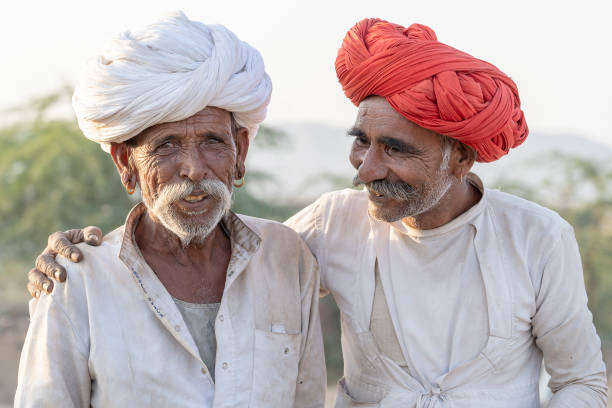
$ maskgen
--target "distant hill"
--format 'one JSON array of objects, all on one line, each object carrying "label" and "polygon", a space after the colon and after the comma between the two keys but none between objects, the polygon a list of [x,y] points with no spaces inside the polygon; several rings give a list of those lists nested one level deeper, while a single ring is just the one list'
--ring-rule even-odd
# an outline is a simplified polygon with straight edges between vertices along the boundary
[{"label": "distant hill", "polygon": [[[267,183],[262,187],[261,196],[268,196],[272,195],[281,201],[290,198],[301,200],[312,200],[323,192],[348,186],[355,172],[348,160],[352,138],[346,136],[346,130],[339,127],[309,123],[289,123],[274,127],[286,133],[288,138],[279,147],[262,149],[256,145],[252,146],[247,163],[247,181],[249,170],[262,170],[274,175],[277,183]],[[488,186],[494,187],[501,180],[509,180],[531,184],[541,181],[545,174],[542,160],[546,160],[554,151],[600,161],[610,161],[612,157],[612,147],[579,136],[568,134],[550,134],[543,132],[532,131],[525,143],[497,162],[486,164],[476,164],[474,170]]]}]

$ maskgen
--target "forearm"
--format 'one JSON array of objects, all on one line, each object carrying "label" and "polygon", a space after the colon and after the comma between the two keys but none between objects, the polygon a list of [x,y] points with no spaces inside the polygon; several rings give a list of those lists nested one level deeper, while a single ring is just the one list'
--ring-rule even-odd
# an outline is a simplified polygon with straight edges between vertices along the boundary
[{"label": "forearm", "polygon": [[547,408],[605,408],[607,405],[607,390],[605,377],[604,375],[590,379],[584,383],[575,383],[566,385],[554,394]]}]

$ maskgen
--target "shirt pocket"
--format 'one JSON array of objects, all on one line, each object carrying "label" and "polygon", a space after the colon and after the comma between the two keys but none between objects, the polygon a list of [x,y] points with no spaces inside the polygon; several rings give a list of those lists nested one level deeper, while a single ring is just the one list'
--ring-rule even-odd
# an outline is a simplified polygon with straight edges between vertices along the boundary
[{"label": "shirt pocket", "polygon": [[335,408],[358,408],[375,407],[379,407],[379,403],[375,402],[361,402],[353,398],[350,394],[347,388],[345,379],[344,377],[339,380],[338,384],[338,388],[335,405]]},{"label": "shirt pocket", "polygon": [[255,329],[252,399],[250,406],[259,407],[293,406],[298,376],[298,369],[300,357],[301,332],[287,332],[282,326],[272,325],[269,330]]}]

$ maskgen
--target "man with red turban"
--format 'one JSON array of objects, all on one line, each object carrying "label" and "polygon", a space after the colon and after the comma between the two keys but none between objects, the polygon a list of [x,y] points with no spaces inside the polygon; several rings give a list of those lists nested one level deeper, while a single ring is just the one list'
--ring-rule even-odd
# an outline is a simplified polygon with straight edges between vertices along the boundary
[{"label": "man with red turban", "polygon": [[355,124],[348,134],[355,137],[349,159],[358,172],[354,184],[366,186],[364,191],[347,190],[326,194],[287,222],[306,240],[319,262],[323,287],[333,294],[342,314],[344,377],[340,382],[336,406],[514,408],[539,407],[538,381],[543,359],[552,378],[549,384],[554,394],[549,407],[605,407],[607,396],[605,366],[587,302],[579,253],[571,226],[554,212],[514,196],[484,188],[479,178],[469,171],[475,161],[494,162],[525,141],[528,131],[515,82],[493,65],[439,42],[431,28],[416,23],[407,28],[377,19],[363,19],[348,31],[335,61],[337,76],[347,97],[359,108]]},{"label": "man with red turban", "polygon": [[[342,313],[344,376],[339,385],[336,407],[477,408],[523,408],[540,406],[538,384],[543,358],[554,394],[548,407],[605,407],[607,398],[606,376],[598,339],[587,304],[580,257],[572,227],[554,212],[514,196],[486,188],[470,169],[475,161],[492,163],[526,140],[528,131],[515,82],[493,65],[439,42],[431,28],[416,24],[407,28],[377,19],[364,19],[349,30],[337,55],[336,70],[346,96],[359,108],[355,124],[348,133],[355,137],[349,159],[358,172],[353,183],[365,186],[364,191],[349,190],[327,193],[286,222],[305,239],[320,265],[322,290],[332,294]],[[51,249],[68,254],[72,249],[65,240]],[[53,264],[38,263],[41,269],[53,271]]]}]

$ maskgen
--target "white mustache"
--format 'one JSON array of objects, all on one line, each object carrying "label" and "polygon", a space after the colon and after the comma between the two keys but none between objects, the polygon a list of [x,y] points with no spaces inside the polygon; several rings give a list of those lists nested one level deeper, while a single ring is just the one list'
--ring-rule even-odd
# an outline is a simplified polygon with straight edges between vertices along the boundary
[{"label": "white mustache", "polygon": [[158,196],[154,202],[154,212],[162,209],[177,201],[178,201],[188,196],[194,191],[201,191],[217,201],[222,201],[227,198],[231,198],[231,193],[225,184],[218,180],[202,180],[196,183],[187,179],[179,183],[176,183],[164,186],[159,192]]}]

